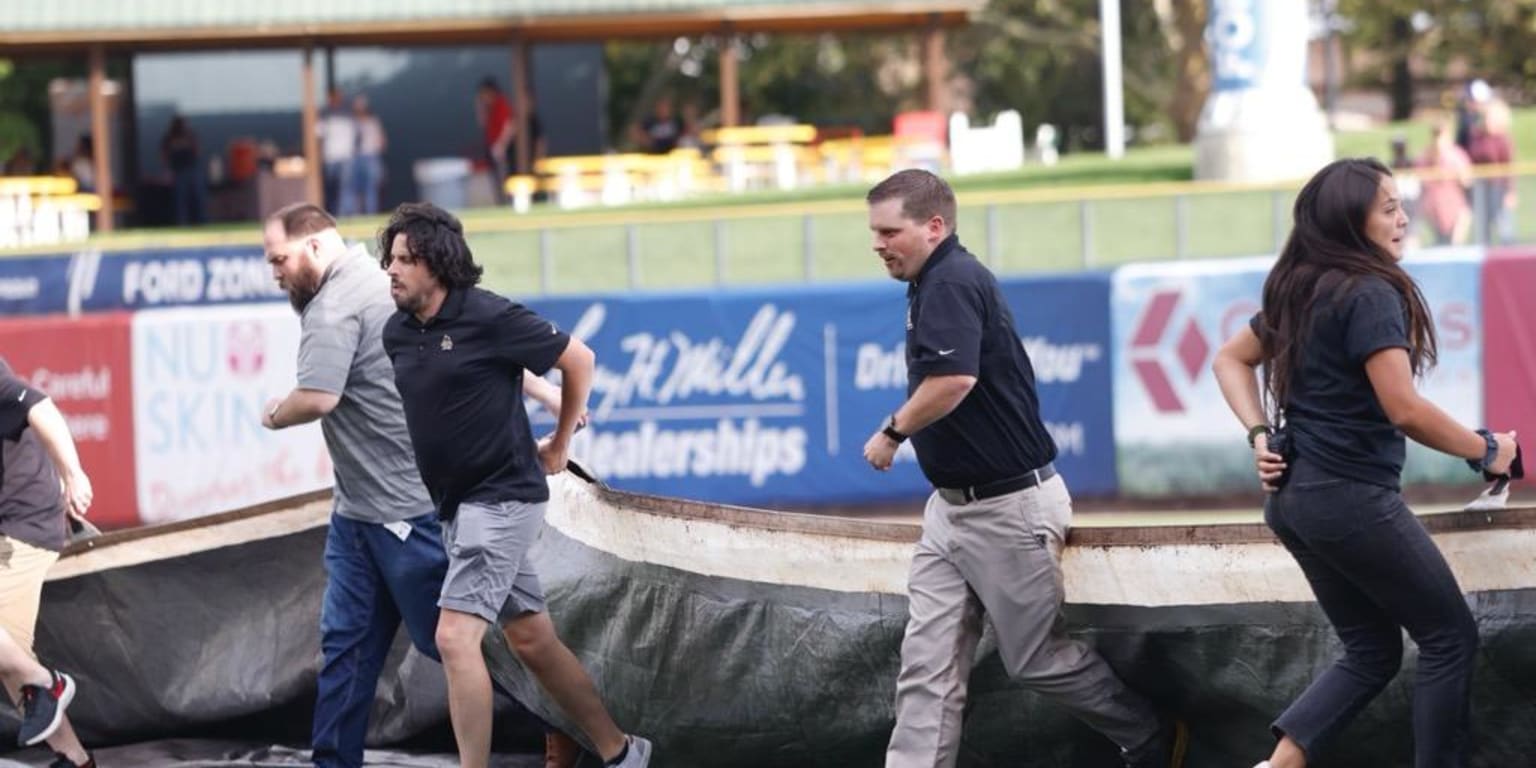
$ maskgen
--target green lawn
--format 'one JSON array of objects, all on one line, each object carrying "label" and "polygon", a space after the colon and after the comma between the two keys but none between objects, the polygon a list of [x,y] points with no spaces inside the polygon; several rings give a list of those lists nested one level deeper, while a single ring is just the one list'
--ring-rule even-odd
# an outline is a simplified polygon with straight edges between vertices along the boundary
[{"label": "green lawn", "polygon": [[[862,199],[866,184],[824,186],[798,191],[713,196],[676,203],[564,212],[544,205],[521,217],[499,209],[471,210],[462,215],[473,251],[486,266],[488,288],[519,294],[651,289],[875,278],[883,275],[869,249]],[[1016,172],[954,178],[961,205],[959,228],[965,242],[1005,274],[1104,267],[1151,259],[1223,257],[1271,253],[1284,234],[1295,184],[1255,189],[1191,184],[1193,148],[1175,145],[1131,149],[1119,162],[1091,154],[1068,155],[1053,167],[1031,166]],[[108,249],[260,242],[258,226],[248,223],[179,230],[138,230],[93,238],[91,246]],[[1392,135],[1405,134],[1415,155],[1428,140],[1429,124],[1420,122],[1335,135],[1339,155],[1386,155]],[[1536,158],[1536,108],[1516,111],[1517,157]],[[342,222],[347,236],[371,239],[385,219],[367,216]],[[1519,219],[1520,240],[1536,241],[1536,207],[1527,202]],[[1519,179],[1519,199],[1536,202],[1536,175]]]}]

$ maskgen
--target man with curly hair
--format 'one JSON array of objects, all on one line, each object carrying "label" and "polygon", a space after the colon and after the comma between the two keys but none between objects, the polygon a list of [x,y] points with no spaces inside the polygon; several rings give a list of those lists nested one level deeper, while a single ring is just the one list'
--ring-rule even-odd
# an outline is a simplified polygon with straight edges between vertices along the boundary
[{"label": "man with curly hair", "polygon": [[[542,528],[549,492],[545,476],[565,469],[569,444],[582,416],[594,376],[594,355],[586,345],[524,307],[477,286],[483,269],[474,262],[458,219],[431,204],[401,205],[381,233],[378,246],[398,310],[385,325],[383,342],[393,366],[420,472],[443,524],[450,565],[439,600],[437,640],[448,682],[450,713],[463,768],[485,768],[489,759],[492,713],[491,680],[479,645],[490,624],[498,624],[512,651],[559,707],[579,726],[608,765],[642,768],[648,764],[652,745],[645,739],[624,734],[613,721],[583,666],[556,634],[528,554]],[[553,367],[562,371],[561,400],[555,433],[535,443],[522,397],[524,371],[540,376]]]}]

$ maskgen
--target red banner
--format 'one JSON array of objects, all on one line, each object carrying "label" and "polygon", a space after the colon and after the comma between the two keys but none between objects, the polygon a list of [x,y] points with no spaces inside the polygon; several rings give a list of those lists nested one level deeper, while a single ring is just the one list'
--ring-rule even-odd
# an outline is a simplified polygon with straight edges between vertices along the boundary
[{"label": "red banner", "polygon": [[0,319],[0,356],[4,356],[18,375],[49,396],[66,417],[84,467],[92,482],[95,499],[90,515],[91,521],[104,530],[139,526],[135,475],[130,326],[130,313],[113,313],[73,318],[56,315]]},{"label": "red banner", "polygon": [[1536,333],[1533,329],[1528,302],[1536,295],[1536,248],[1490,249],[1482,276],[1484,352],[1484,396],[1486,425],[1499,431],[1517,430],[1527,446],[1536,438]]}]

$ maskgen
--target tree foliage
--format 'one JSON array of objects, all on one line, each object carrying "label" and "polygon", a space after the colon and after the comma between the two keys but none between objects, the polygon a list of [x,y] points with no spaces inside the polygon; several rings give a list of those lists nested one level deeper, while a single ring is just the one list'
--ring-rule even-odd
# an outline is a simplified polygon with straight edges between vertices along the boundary
[{"label": "tree foliage", "polygon": [[[947,32],[946,48],[952,63],[948,84],[958,107],[984,120],[1005,108],[1021,111],[1028,131],[1044,121],[1055,124],[1069,149],[1101,143],[1102,101],[1098,0],[994,0],[969,26]],[[737,37],[744,118],[777,112],[823,126],[856,126],[868,132],[887,133],[897,111],[925,108],[919,32]],[[1126,118],[1141,140],[1188,136],[1204,95],[1204,61],[1199,31],[1203,26],[1203,0],[1122,1],[1123,68]],[[696,102],[707,112],[717,107],[719,37],[654,43],[612,43],[606,49],[610,80],[609,117],[610,137],[622,145],[627,127],[644,115],[653,99],[664,93]],[[1189,13],[1195,13],[1195,34],[1182,37]],[[1181,80],[1179,72],[1195,73]]]},{"label": "tree foliage", "polygon": [[1455,86],[1461,74],[1486,78],[1516,100],[1528,101],[1530,84],[1536,74],[1536,0],[1337,0],[1344,45],[1353,60],[1369,62],[1355,73],[1356,85],[1384,88],[1393,98],[1393,118],[1408,118],[1415,105],[1435,101],[1434,94]]}]

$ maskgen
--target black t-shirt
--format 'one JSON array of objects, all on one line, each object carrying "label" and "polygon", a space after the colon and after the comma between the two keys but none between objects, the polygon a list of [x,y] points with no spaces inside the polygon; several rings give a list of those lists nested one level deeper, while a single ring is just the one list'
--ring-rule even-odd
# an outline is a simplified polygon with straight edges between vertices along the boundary
[{"label": "black t-shirt", "polygon": [[950,413],[912,436],[919,463],[927,479],[936,487],[966,487],[1017,477],[1053,461],[1058,450],[1041,420],[1033,370],[995,277],[951,235],[934,250],[915,281],[909,285],[906,343],[909,398],[926,376],[975,375],[978,381],[964,400]]},{"label": "black t-shirt", "polygon": [[552,367],[569,344],[569,336],[528,309],[481,288],[450,291],[438,314],[423,324],[409,313],[396,312],[385,325],[383,345],[393,364],[396,381],[421,476],[441,517],[452,517],[460,502],[547,501],[549,493],[522,398],[523,369],[541,375]]},{"label": "black t-shirt", "polygon": [[647,151],[651,153],[664,154],[670,152],[676,148],[683,134],[684,127],[681,119],[675,116],[663,119],[652,116],[645,118],[642,122],[642,131],[646,135],[648,143]]},{"label": "black t-shirt", "polygon": [[[1299,369],[1294,374],[1284,412],[1288,431],[1292,434],[1297,456],[1328,474],[1398,489],[1405,455],[1405,437],[1390,421],[1379,402],[1363,365],[1377,351],[1390,348],[1409,348],[1407,310],[1403,295],[1384,279],[1374,276],[1361,276],[1343,281],[1338,288],[1325,293],[1312,308],[1312,325],[1302,349]],[[1250,325],[1259,334],[1259,316],[1255,315]]]},{"label": "black t-shirt", "polygon": [[30,409],[47,398],[44,394],[17,378],[5,362],[0,359],[0,534],[50,551],[61,551],[65,543],[65,519],[58,475],[44,447],[33,430],[27,427]]}]

